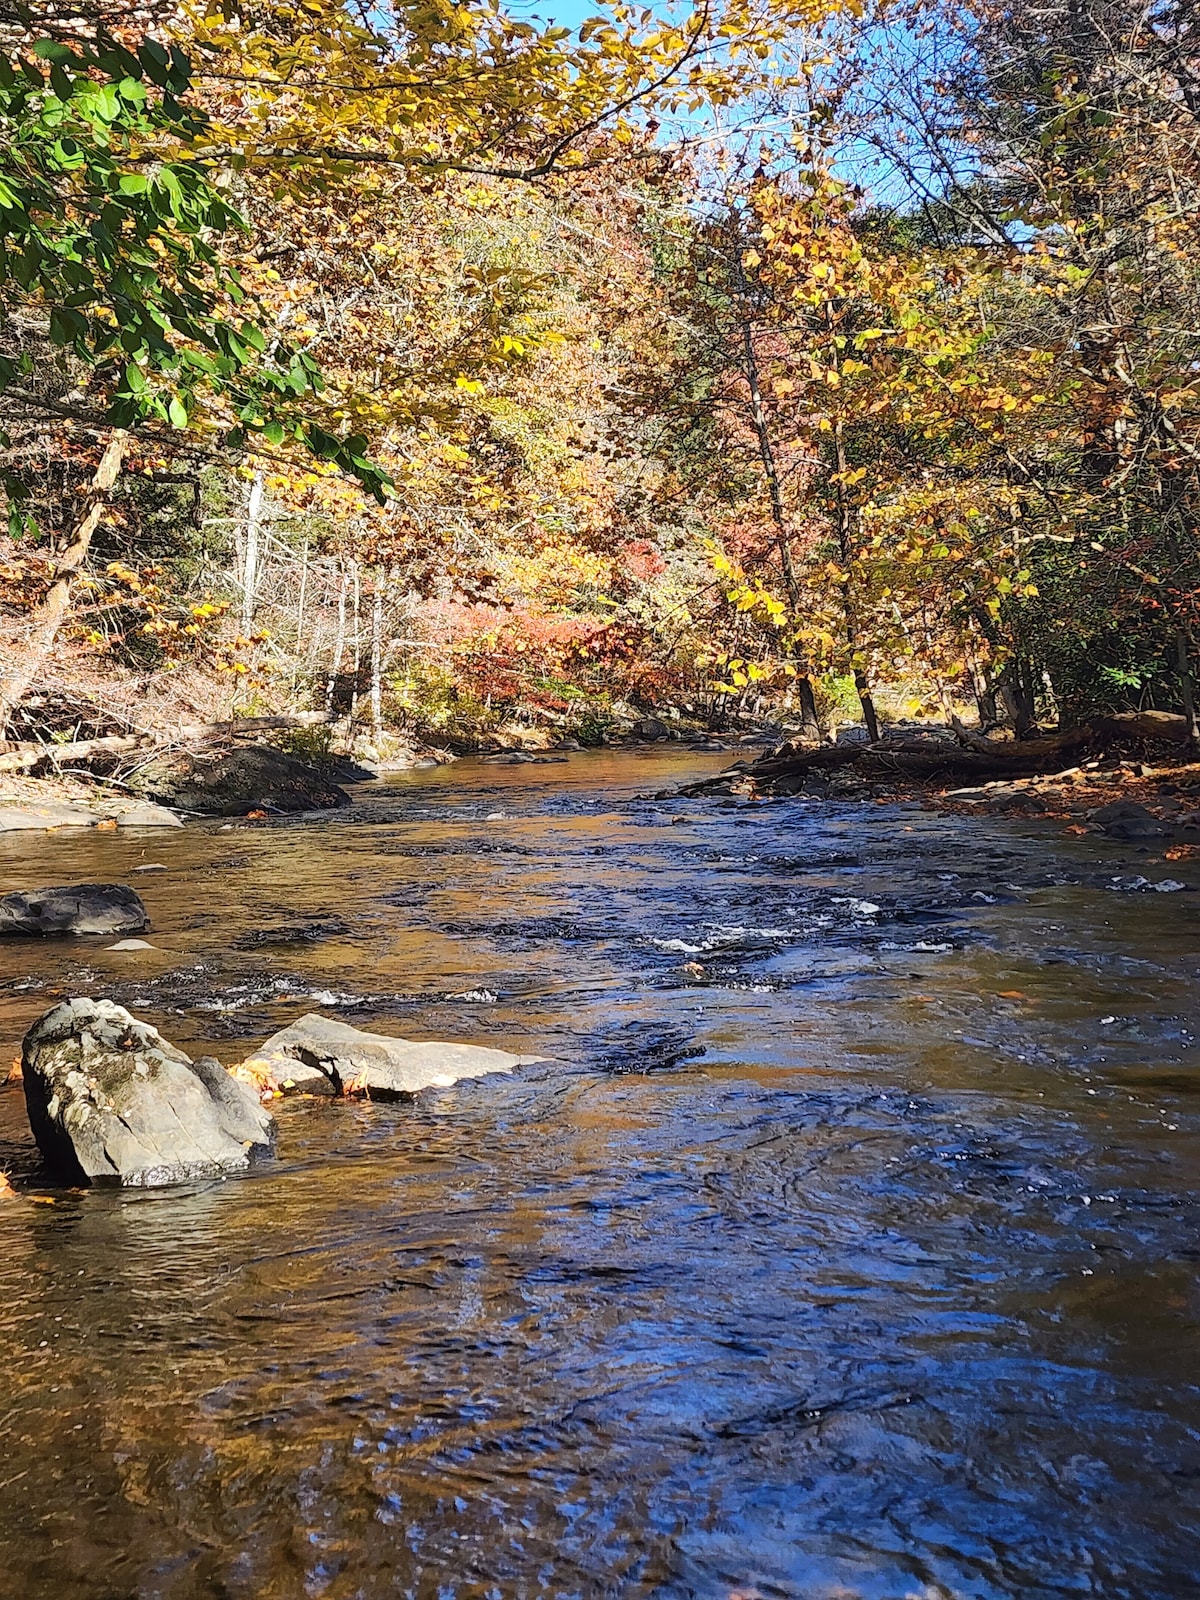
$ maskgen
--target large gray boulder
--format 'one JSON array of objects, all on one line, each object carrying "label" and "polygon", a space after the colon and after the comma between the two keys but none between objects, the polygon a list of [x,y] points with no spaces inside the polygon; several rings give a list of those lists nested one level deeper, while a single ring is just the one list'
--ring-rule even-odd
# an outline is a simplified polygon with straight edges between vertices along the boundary
[{"label": "large gray boulder", "polygon": [[1144,806],[1132,801],[1117,800],[1088,813],[1090,820],[1099,825],[1111,837],[1128,841],[1168,837],[1173,830]]},{"label": "large gray boulder", "polygon": [[154,1030],[111,1001],[80,998],[65,1001],[40,1017],[25,1037],[22,1062],[24,1088],[30,1123],[48,1169],[65,1182],[149,1186],[244,1170],[254,1158],[271,1153],[275,1123],[254,1094],[209,1057],[194,1062]]},{"label": "large gray boulder", "polygon": [[136,778],[138,788],[153,799],[182,810],[206,815],[237,816],[258,810],[279,813],[294,813],[349,805],[349,797],[330,774],[269,746],[244,746],[222,754],[178,752],[159,757],[142,768]]},{"label": "large gray boulder", "polygon": [[126,885],[86,883],[15,892],[0,898],[0,936],[110,935],[143,932],[151,925],[145,907],[137,893]]},{"label": "large gray boulder", "polygon": [[429,1087],[446,1087],[464,1079],[504,1072],[543,1059],[475,1045],[432,1041],[418,1042],[366,1032],[314,1012],[276,1033],[242,1066],[252,1074],[268,1075],[285,1090],[314,1094],[364,1093],[369,1099],[386,1100],[408,1098]]}]

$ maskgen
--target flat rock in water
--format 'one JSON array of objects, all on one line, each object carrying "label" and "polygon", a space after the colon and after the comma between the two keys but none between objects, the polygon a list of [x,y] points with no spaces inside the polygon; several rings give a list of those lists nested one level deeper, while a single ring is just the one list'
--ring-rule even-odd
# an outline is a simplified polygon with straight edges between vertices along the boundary
[{"label": "flat rock in water", "polygon": [[430,1087],[445,1087],[465,1079],[506,1072],[542,1059],[475,1045],[433,1041],[417,1042],[366,1032],[314,1012],[276,1033],[243,1065],[254,1072],[268,1071],[281,1086],[300,1092],[334,1094],[363,1091],[370,1099],[404,1099]]},{"label": "flat rock in water", "polygon": [[126,885],[86,883],[69,886],[56,886],[12,893],[0,899],[0,937],[22,936],[108,935],[143,932],[151,925],[144,904],[134,890]]},{"label": "flat rock in water", "polygon": [[268,746],[246,746],[216,755],[210,752],[197,754],[176,753],[151,761],[138,773],[137,784],[149,797],[186,811],[215,816],[242,816],[254,811],[293,813],[349,805],[349,797],[326,772]]},{"label": "flat rock in water", "polygon": [[96,826],[98,815],[85,806],[61,802],[30,803],[0,803],[0,833],[11,831],[34,831],[61,828],[90,828]]},{"label": "flat rock in water", "polygon": [[271,1153],[275,1123],[254,1094],[209,1057],[194,1062],[154,1030],[111,1001],[79,998],[65,1001],[42,1016],[25,1037],[22,1059],[24,1089],[31,1127],[48,1168],[63,1181],[148,1186],[244,1170],[253,1158]]},{"label": "flat rock in water", "polygon": [[123,939],[112,945],[106,947],[109,951],[120,952],[152,951],[157,948],[150,943],[140,939]]},{"label": "flat rock in water", "polygon": [[136,801],[106,808],[106,815],[116,821],[121,828],[181,828],[184,824],[175,813],[165,807],[149,801]]}]

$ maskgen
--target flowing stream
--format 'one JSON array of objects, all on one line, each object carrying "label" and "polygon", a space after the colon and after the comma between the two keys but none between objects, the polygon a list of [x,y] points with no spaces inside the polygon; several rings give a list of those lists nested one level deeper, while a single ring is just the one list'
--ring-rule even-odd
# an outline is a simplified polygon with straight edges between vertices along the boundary
[{"label": "flowing stream", "polygon": [[749,808],[645,796],[723,764],[720,756],[584,753],[561,765],[496,767],[470,761],[359,788],[352,810],[299,821],[194,825],[176,833],[12,835],[0,839],[6,887],[105,879],[136,884],[152,915],[154,952],[110,953],[104,940],[0,944],[0,1048],[10,1061],[28,1024],[62,994],[111,995],[183,1046],[229,1061],[309,1009],[405,1036],[470,1039],[550,1057],[546,1064],[396,1105],[280,1101],[279,1159],[246,1177],[164,1190],[56,1192],[39,1184],[19,1087],[0,1090],[0,1155],[21,1193],[0,1209],[0,1593],[7,1600],[906,1600],[1177,1599],[1200,1594],[1200,1051],[1200,892],[1153,885],[1190,878],[1186,863],[1044,824],[948,818],[905,806],[788,802]]}]

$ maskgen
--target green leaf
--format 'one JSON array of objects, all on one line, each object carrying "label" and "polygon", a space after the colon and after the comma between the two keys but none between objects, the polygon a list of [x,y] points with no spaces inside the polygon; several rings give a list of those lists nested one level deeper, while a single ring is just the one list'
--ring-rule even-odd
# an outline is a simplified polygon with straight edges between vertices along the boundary
[{"label": "green leaf", "polygon": [[168,408],[168,419],[176,429],[185,429],[188,424],[188,413],[178,397],[171,397]]},{"label": "green leaf", "polygon": [[64,103],[71,100],[74,94],[74,86],[71,79],[56,61],[51,67],[50,74],[50,82],[54,93]]},{"label": "green leaf", "polygon": [[146,39],[138,47],[137,52],[138,58],[147,75],[153,83],[162,88],[169,87],[170,59],[167,50],[154,39]]}]

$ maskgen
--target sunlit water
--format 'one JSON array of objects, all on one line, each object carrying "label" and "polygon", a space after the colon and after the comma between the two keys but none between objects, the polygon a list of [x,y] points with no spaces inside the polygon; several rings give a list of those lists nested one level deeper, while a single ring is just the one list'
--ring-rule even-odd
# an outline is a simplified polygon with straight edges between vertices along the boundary
[{"label": "sunlit water", "polygon": [[399,1105],[283,1103],[278,1161],[253,1176],[156,1192],[59,1192],[38,1185],[19,1088],[0,1091],[0,1165],[14,1168],[22,1195],[0,1211],[0,1595],[28,1600],[444,1600],[996,1597],[1200,1595],[1200,1346],[1197,1337],[1200,894],[1129,888],[1188,873],[1132,846],[1061,837],[1050,825],[948,819],[907,807],[792,802],[749,809],[639,798],[721,761],[645,754],[514,769],[466,763],[359,790],[351,812],[273,824],[198,824],[176,834],[8,836],[0,844],[7,886],[99,879],[135,882],[152,912],[154,953],[107,953],[103,941],[0,944],[0,1044],[10,1060],[31,1020],[63,993],[111,994],[179,1042],[230,1060],[306,1009],[409,1036],[473,1039],[552,1057],[550,1064]]}]

